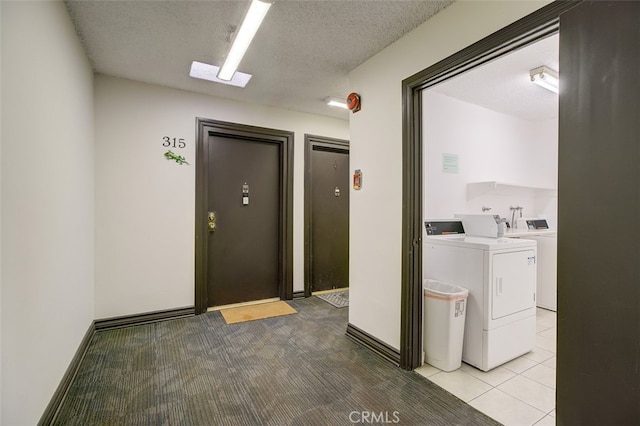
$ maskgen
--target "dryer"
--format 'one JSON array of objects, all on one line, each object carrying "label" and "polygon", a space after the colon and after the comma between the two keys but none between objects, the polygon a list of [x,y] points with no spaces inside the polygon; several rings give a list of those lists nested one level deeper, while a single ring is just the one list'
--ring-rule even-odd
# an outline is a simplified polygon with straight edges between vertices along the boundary
[{"label": "dryer", "polygon": [[424,238],[423,255],[423,278],[439,280],[469,289],[464,337],[462,360],[484,371],[491,369],[531,351],[535,347],[536,325],[536,262],[537,252],[536,241],[524,239],[478,237],[463,235],[429,235]]},{"label": "dryer", "polygon": [[538,218],[520,218],[518,221],[518,229],[512,229],[505,233],[505,237],[531,239],[537,241],[537,306],[548,310],[557,311],[557,231],[550,228],[547,220]]}]

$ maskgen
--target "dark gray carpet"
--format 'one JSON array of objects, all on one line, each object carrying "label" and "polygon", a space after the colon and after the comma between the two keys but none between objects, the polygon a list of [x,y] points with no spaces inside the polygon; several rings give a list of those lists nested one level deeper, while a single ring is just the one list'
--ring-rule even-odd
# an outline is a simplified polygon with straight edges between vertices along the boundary
[{"label": "dark gray carpet", "polygon": [[55,423],[59,425],[347,425],[355,423],[417,425],[497,425],[492,420],[417,374],[397,368],[345,336],[349,310],[334,308],[320,299],[312,297],[289,302],[299,314],[230,325],[226,325],[219,312],[96,333]]},{"label": "dark gray carpet", "polygon": [[349,307],[349,290],[343,290],[345,291],[326,293],[320,294],[316,294],[315,296],[338,308]]}]

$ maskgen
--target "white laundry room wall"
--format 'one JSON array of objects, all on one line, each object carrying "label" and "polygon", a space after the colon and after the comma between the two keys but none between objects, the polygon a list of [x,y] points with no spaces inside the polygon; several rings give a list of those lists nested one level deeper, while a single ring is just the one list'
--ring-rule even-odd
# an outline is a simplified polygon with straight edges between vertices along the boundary
[{"label": "white laundry room wall", "polygon": [[[349,140],[348,115],[342,120],[245,103],[106,76],[96,76],[95,88],[96,142],[96,258],[95,313],[97,319],[190,306],[194,305],[195,153],[196,117],[212,119],[294,132],[294,269],[294,291],[302,291],[304,287],[304,231],[304,133]],[[190,165],[181,165],[166,160],[164,154],[168,149],[162,145],[164,136],[186,139],[186,148],[173,150],[186,158]]]},{"label": "white laundry room wall", "polygon": [[465,1],[456,2],[361,65],[350,73],[350,90],[359,93],[362,99],[362,109],[350,118],[350,168],[362,170],[362,188],[350,194],[350,300],[349,323],[399,351],[400,345],[401,272],[402,238],[402,80],[426,68],[546,5],[550,1]]},{"label": "white laundry room wall", "polygon": [[[528,121],[461,101],[448,96],[427,90],[423,94],[423,128],[425,129],[423,142],[424,162],[424,217],[430,219],[453,218],[456,213],[482,214],[482,206],[491,208],[488,214],[497,214],[511,221],[510,206],[523,206],[523,217],[546,216],[550,224],[557,224],[557,195],[551,191],[534,191],[529,188],[557,190],[557,178],[558,120]],[[466,186],[470,183],[494,181],[511,186],[510,191],[495,191],[469,197]],[[443,162],[446,156],[455,156],[458,161],[457,170],[445,171]]]}]

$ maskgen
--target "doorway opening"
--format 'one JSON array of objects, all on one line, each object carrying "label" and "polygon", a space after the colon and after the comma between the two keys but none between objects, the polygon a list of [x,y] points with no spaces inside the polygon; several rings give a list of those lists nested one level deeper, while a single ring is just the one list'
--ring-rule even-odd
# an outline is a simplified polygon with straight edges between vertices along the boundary
[{"label": "doorway opening", "polygon": [[558,24],[560,14],[576,5],[568,2],[555,2],[512,24],[442,61],[403,81],[403,205],[402,276],[400,367],[411,370],[422,364],[422,286],[423,186],[423,135],[428,129],[422,129],[423,105],[423,91],[439,83],[452,78],[558,32]]},{"label": "doorway opening", "polygon": [[293,291],[292,255],[293,237],[293,132],[244,125],[201,118],[197,118],[195,250],[195,314],[206,312],[209,307],[273,298],[291,299]]},{"label": "doorway opening", "polygon": [[[556,312],[557,199],[558,133],[558,94],[531,83],[530,72],[542,65],[553,70],[559,70],[559,35],[556,33],[450,79],[422,91],[422,127],[428,131],[423,132],[423,159],[424,193],[423,216],[424,220],[452,219],[459,214],[484,214],[500,217],[506,224],[505,237],[533,239],[537,241],[537,273],[536,304],[541,308]],[[456,160],[455,167],[445,161]],[[426,273],[422,278],[433,278]]]}]

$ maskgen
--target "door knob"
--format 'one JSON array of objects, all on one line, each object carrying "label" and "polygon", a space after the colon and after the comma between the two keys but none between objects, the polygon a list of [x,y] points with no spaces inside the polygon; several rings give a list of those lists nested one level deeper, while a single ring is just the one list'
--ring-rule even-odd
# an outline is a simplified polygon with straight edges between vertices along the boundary
[{"label": "door knob", "polygon": [[214,232],[216,229],[216,213],[214,212],[208,212],[208,228],[210,232]]}]

